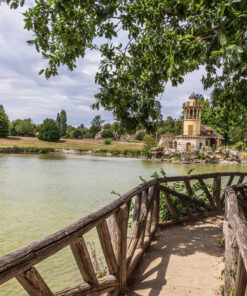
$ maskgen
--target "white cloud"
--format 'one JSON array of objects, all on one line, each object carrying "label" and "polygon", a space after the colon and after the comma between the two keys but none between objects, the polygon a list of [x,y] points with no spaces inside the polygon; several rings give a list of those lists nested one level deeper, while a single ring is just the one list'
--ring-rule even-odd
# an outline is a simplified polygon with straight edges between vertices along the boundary
[{"label": "white cloud", "polygon": [[[32,38],[32,33],[24,30],[24,24],[23,17],[20,11],[12,10],[3,3],[0,7],[0,104],[3,104],[11,120],[18,118],[24,118],[31,117],[35,123],[40,123],[45,117],[50,117],[55,118],[57,113],[64,108],[67,112],[69,124],[78,125],[82,123],[89,125],[95,115],[100,114],[106,121],[110,122],[113,120],[111,113],[103,110],[95,111],[90,108],[94,100],[94,95],[97,91],[98,87],[94,81],[94,76],[98,69],[100,58],[100,52],[88,50],[84,59],[78,61],[78,67],[72,72],[68,71],[66,67],[61,67],[59,76],[47,80],[42,76],[38,75],[39,70],[44,67],[46,63],[33,47],[28,46],[26,41]],[[184,84],[176,88],[171,87],[169,83],[161,101],[163,108],[163,114],[165,118],[168,115],[179,117],[180,116],[182,104],[193,91],[208,95],[210,93],[204,91],[200,82],[200,78],[203,72],[203,68],[186,76]],[[126,41],[126,32],[123,32],[118,40]]]}]

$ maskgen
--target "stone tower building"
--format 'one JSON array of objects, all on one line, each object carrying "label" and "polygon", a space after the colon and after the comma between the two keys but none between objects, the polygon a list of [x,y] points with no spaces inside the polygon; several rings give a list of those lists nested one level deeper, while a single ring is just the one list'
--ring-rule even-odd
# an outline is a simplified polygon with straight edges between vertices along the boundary
[{"label": "stone tower building", "polygon": [[225,138],[221,135],[211,127],[206,125],[201,125],[201,113],[203,106],[200,101],[197,95],[193,93],[189,98],[187,102],[183,104],[183,112],[184,116],[183,123],[183,135],[172,136],[170,135],[162,135],[160,140],[159,145],[164,147],[166,149],[174,149],[183,152],[187,152],[199,150],[206,146],[209,146],[214,148],[218,148],[221,144],[224,139]]},{"label": "stone tower building", "polygon": [[183,104],[183,108],[184,118],[183,122],[184,124],[184,135],[195,135],[199,136],[201,133],[201,114],[202,106],[199,101],[197,96],[193,93],[189,98],[189,101]]}]

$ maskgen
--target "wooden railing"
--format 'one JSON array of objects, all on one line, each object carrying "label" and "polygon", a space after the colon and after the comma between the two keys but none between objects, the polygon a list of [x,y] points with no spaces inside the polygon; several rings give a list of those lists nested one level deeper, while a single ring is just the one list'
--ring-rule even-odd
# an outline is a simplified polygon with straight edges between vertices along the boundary
[{"label": "wooden railing", "polygon": [[[121,295],[127,290],[127,281],[141,258],[145,250],[149,245],[154,234],[159,226],[165,226],[175,223],[179,223],[197,218],[202,215],[219,213],[223,209],[225,193],[222,189],[222,177],[228,177],[227,186],[231,185],[236,176],[238,184],[242,183],[247,173],[219,173],[157,178],[142,184],[121,196],[109,205],[54,234],[14,252],[0,258],[0,284],[5,282],[15,277],[30,296],[47,296],[98,295],[109,293],[108,295]],[[81,284],[57,292],[51,291],[34,265],[55,254],[66,246],[70,246],[83,280]],[[92,228],[96,228],[109,274],[102,278],[97,277],[83,236]],[[171,216],[171,221],[160,223],[159,215],[161,198],[165,200]],[[196,199],[194,189],[195,183],[203,195],[203,199]],[[177,208],[178,202],[185,210],[183,215]],[[212,180],[212,190],[206,185]],[[131,221],[131,230],[127,227]]]},{"label": "wooden railing", "polygon": [[247,295],[247,183],[227,187],[225,192],[226,196],[226,202],[224,227],[225,243],[225,285],[224,289],[225,291],[225,295],[243,296]]}]

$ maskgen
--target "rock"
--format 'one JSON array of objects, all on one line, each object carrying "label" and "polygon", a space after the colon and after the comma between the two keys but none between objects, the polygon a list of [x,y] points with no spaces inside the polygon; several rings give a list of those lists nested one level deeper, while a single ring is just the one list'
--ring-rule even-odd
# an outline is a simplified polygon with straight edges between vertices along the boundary
[{"label": "rock", "polygon": [[162,147],[154,147],[150,149],[150,151],[152,154],[152,158],[154,158],[161,159],[162,155],[163,149]]}]

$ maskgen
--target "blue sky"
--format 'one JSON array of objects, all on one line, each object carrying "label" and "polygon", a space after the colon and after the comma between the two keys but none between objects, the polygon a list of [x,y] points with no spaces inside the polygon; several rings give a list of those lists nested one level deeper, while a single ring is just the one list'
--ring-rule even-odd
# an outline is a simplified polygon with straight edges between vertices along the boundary
[{"label": "blue sky", "polygon": [[[12,10],[5,4],[1,4],[0,9],[0,102],[4,107],[11,121],[20,117],[22,119],[30,117],[36,123],[40,123],[47,117],[56,119],[56,113],[63,109],[67,111],[68,123],[76,126],[82,123],[88,126],[95,115],[100,114],[106,122],[113,122],[113,118],[110,112],[102,110],[98,111],[92,110],[90,106],[94,103],[94,95],[97,91],[97,86],[94,82],[94,76],[97,71],[101,54],[97,52],[88,51],[84,59],[79,61],[77,69],[72,72],[68,71],[65,67],[60,70],[60,76],[47,80],[42,76],[38,75],[39,70],[45,66],[45,62],[40,55],[36,52],[35,48],[27,45],[26,41],[32,38],[32,33],[24,30],[24,26],[23,17],[20,11]],[[181,113],[182,103],[187,100],[188,96],[193,92],[201,93],[206,97],[210,96],[210,91],[204,91],[200,80],[204,71],[203,68],[187,75],[183,84],[175,88],[168,83],[165,92],[162,96],[161,102],[162,106],[162,113],[164,118],[170,115],[177,118]]]}]

